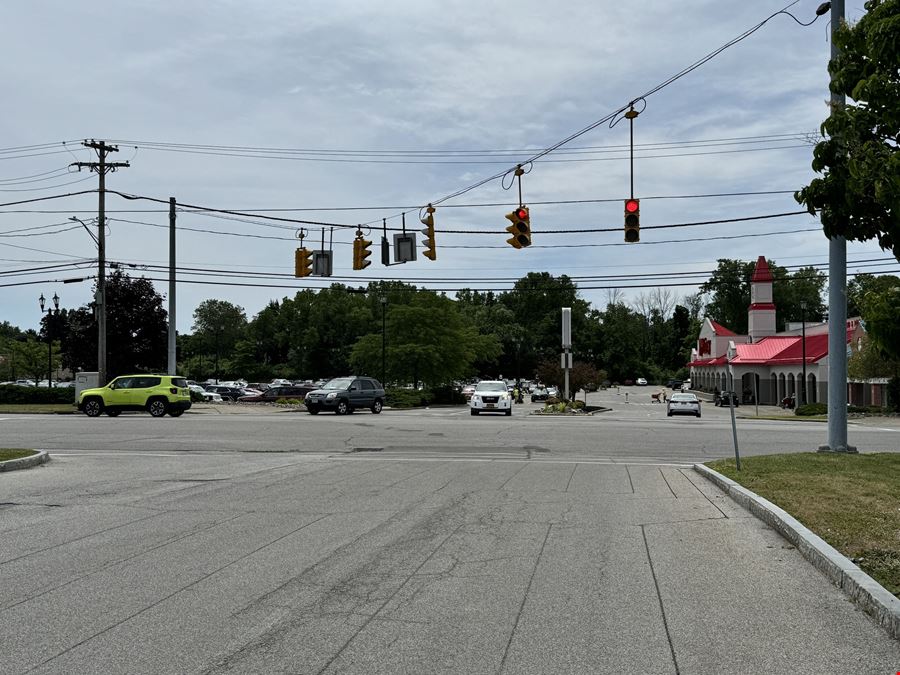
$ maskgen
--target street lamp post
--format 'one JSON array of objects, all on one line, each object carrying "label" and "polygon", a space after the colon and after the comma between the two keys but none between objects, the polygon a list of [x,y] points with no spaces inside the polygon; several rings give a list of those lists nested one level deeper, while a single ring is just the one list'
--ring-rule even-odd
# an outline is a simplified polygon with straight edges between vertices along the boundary
[{"label": "street lamp post", "polygon": [[52,318],[55,308],[55,315],[59,314],[59,297],[55,292],[52,298],[54,308],[47,307],[45,311],[45,299],[42,292],[38,300],[42,314],[46,311],[47,315],[47,323],[48,359],[48,389],[52,387],[52,341],[51,328]]},{"label": "street lamp post", "polygon": [[801,396],[801,401],[803,405],[807,405],[807,389],[806,366],[806,353],[805,330],[805,318],[806,302],[801,300],[800,305],[801,312],[802,340],[802,373]]},{"label": "street lamp post", "polygon": [[386,373],[386,308],[387,300],[386,296],[383,295],[379,297],[382,309],[382,375],[381,379],[383,387],[387,385],[385,383]]}]

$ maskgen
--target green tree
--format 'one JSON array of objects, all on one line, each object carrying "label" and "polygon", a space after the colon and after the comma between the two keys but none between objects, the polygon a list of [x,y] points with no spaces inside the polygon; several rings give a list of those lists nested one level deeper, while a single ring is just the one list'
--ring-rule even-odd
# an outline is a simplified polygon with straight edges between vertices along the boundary
[{"label": "green tree", "polygon": [[886,282],[881,290],[871,290],[863,298],[862,315],[865,322],[865,328],[874,344],[884,356],[890,359],[900,359],[900,278],[894,277],[886,277],[891,282]]},{"label": "green tree", "polygon": [[[480,355],[497,356],[502,348],[494,336],[481,334],[463,318],[452,300],[432,293],[419,292],[409,304],[388,306],[387,313],[385,342],[386,346],[387,380],[417,385],[422,382],[429,386],[439,386],[470,375],[473,363]],[[350,358],[356,372],[381,378],[382,338],[380,330],[363,336],[355,344]]]},{"label": "green tree", "polygon": [[867,12],[855,25],[843,24],[833,35],[839,55],[829,63],[832,92],[848,97],[852,101],[843,107],[832,106],[829,117],[822,123],[822,135],[827,138],[814,146],[812,168],[823,177],[814,179],[794,196],[813,213],[820,209],[820,218],[826,235],[862,241],[877,239],[883,249],[890,250],[900,260],[900,108],[896,105],[900,95],[900,42],[897,37],[900,20],[900,0],[868,0],[864,6]]},{"label": "green tree", "polygon": [[[167,314],[162,305],[163,300],[150,281],[144,278],[133,279],[121,270],[115,270],[107,279],[106,288],[107,310],[107,370],[109,379],[132,372],[163,371],[167,364]],[[65,353],[64,365],[72,369],[97,370],[97,326],[91,305],[67,312],[63,345]]]},{"label": "green tree", "polygon": [[226,301],[215,299],[208,299],[200,303],[193,313],[194,323],[192,327],[194,334],[200,338],[207,354],[214,359],[213,369],[218,377],[224,374],[235,375],[229,361],[237,341],[243,337],[247,324],[246,315],[243,308]]}]

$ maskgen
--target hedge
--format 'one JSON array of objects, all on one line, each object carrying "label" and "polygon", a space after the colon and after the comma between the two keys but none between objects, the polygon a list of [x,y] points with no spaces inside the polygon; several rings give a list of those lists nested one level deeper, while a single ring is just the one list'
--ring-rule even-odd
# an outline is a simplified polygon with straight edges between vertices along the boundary
[{"label": "hedge", "polygon": [[75,387],[63,388],[29,387],[14,385],[0,385],[0,404],[32,404],[75,403]]},{"label": "hedge", "polygon": [[810,403],[805,405],[801,405],[796,408],[795,414],[799,416],[810,416],[827,414],[827,403]]}]

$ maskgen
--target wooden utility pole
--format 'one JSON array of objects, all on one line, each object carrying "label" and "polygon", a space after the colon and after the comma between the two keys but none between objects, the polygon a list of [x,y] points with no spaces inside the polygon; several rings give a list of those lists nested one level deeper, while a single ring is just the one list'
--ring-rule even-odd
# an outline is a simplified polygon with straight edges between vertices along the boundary
[{"label": "wooden utility pole", "polygon": [[98,156],[99,162],[77,162],[70,165],[79,167],[79,171],[84,168],[97,172],[99,177],[98,234],[98,275],[97,290],[95,300],[97,312],[98,330],[98,364],[99,386],[104,386],[107,382],[106,306],[106,297],[105,290],[106,282],[105,233],[106,229],[105,208],[105,176],[107,172],[111,172],[121,168],[130,166],[129,162],[107,162],[106,158],[109,152],[118,152],[118,147],[109,145],[102,141],[84,141],[83,145],[96,151]]}]

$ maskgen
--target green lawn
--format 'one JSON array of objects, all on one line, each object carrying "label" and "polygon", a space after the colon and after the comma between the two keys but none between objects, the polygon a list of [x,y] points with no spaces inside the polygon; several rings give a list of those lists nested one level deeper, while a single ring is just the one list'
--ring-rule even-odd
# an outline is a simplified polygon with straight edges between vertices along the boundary
[{"label": "green lawn", "polygon": [[742,458],[742,472],[736,472],[734,460],[714,461],[707,465],[781,507],[853,561],[894,595],[900,597],[900,454],[888,453],[851,455],[822,453],[800,453]]},{"label": "green lawn", "polygon": [[0,461],[4,461],[26,457],[36,454],[36,450],[24,449],[8,449],[0,448]]}]

